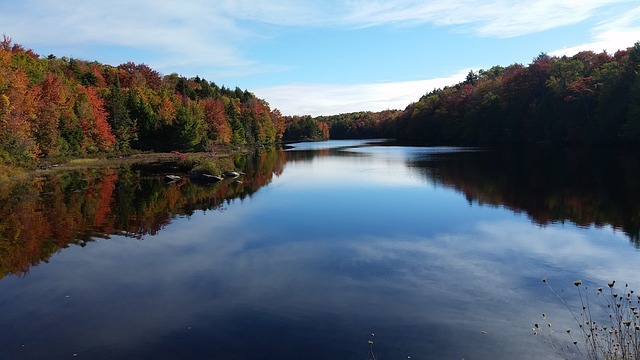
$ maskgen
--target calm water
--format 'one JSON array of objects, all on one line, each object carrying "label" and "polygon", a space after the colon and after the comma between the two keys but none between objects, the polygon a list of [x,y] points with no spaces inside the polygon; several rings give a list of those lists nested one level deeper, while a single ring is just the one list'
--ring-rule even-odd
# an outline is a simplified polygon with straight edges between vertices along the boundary
[{"label": "calm water", "polygon": [[530,332],[544,311],[560,329],[572,324],[568,312],[540,280],[545,276],[571,303],[577,300],[573,280],[600,287],[613,278],[640,290],[640,255],[637,249],[640,221],[640,162],[633,155],[570,151],[493,151],[464,148],[427,148],[347,141],[296,144],[285,151],[269,151],[234,161],[246,174],[241,181],[202,186],[185,181],[165,185],[161,174],[181,172],[153,166],[85,171],[38,177],[28,183],[0,189],[0,359],[365,359],[372,332],[377,359],[536,359],[553,357],[553,351]]}]

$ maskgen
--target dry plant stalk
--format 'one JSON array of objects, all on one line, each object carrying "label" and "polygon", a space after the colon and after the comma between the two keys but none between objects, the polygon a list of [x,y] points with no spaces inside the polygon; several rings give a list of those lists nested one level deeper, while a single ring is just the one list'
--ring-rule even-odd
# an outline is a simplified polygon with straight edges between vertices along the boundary
[{"label": "dry plant stalk", "polygon": [[[640,295],[634,295],[634,291],[626,283],[624,289],[616,290],[615,281],[609,282],[607,288],[598,287],[595,292],[595,300],[589,294],[589,289],[583,285],[581,280],[574,281],[573,285],[576,287],[580,303],[578,308],[570,306],[567,302],[549,283],[545,277],[542,281],[557,297],[570,313],[577,327],[575,331],[569,328],[557,333],[543,312],[542,317],[545,322],[542,326],[536,323],[532,329],[534,335],[539,336],[553,348],[563,359],[584,358],[592,360],[640,360]],[[560,334],[564,334],[569,338],[562,339]]]}]

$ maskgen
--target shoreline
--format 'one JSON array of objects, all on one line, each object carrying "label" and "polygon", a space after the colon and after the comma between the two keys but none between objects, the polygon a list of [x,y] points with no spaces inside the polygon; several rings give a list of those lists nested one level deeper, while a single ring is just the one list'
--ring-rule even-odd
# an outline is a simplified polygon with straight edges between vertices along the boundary
[{"label": "shoreline", "polygon": [[59,162],[46,160],[40,164],[49,162],[51,166],[37,167],[32,169],[6,166],[8,170],[4,175],[0,175],[0,183],[6,184],[25,180],[42,175],[60,172],[93,168],[108,168],[139,164],[162,163],[179,162],[183,161],[185,156],[208,157],[212,159],[218,159],[237,155],[248,154],[260,147],[239,147],[223,146],[225,147],[216,148],[214,152],[190,152],[186,153],[174,152],[150,152],[134,153],[110,157],[109,154],[99,154],[95,157],[87,158],[74,158]]}]

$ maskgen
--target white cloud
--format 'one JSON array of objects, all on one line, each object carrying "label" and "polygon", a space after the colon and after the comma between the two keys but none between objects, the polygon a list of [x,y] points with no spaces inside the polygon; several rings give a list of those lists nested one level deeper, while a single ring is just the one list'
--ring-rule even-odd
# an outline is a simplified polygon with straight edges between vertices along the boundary
[{"label": "white cloud", "polygon": [[448,77],[424,80],[377,83],[346,85],[336,84],[298,84],[269,87],[257,89],[253,91],[257,96],[268,100],[272,108],[277,108],[287,115],[310,115],[315,116],[364,111],[380,111],[388,109],[403,109],[412,102],[418,101],[421,96],[432,90],[457,83],[463,80],[470,69],[466,69]]},{"label": "white cloud", "polygon": [[549,53],[551,55],[560,56],[564,55],[571,56],[579,52],[590,50],[596,52],[600,52],[605,50],[609,53],[614,53],[618,50],[625,49],[640,40],[640,5],[614,18],[608,18],[592,30],[592,41],[582,44],[571,46],[553,51]]}]

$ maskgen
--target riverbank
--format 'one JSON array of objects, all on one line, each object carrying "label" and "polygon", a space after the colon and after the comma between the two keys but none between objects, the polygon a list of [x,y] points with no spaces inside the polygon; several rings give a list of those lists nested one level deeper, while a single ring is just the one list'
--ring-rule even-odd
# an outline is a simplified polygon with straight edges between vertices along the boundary
[{"label": "riverbank", "polygon": [[136,152],[114,156],[113,154],[98,154],[94,157],[86,158],[55,158],[43,160],[31,167],[19,167],[0,164],[0,183],[8,183],[27,179],[32,176],[53,172],[86,169],[91,168],[101,168],[118,167],[126,165],[156,163],[184,162],[185,159],[208,158],[214,161],[237,155],[246,154],[256,151],[257,147],[247,147],[229,146],[219,146],[210,152],[188,153],[172,152],[168,153],[164,152]]}]

